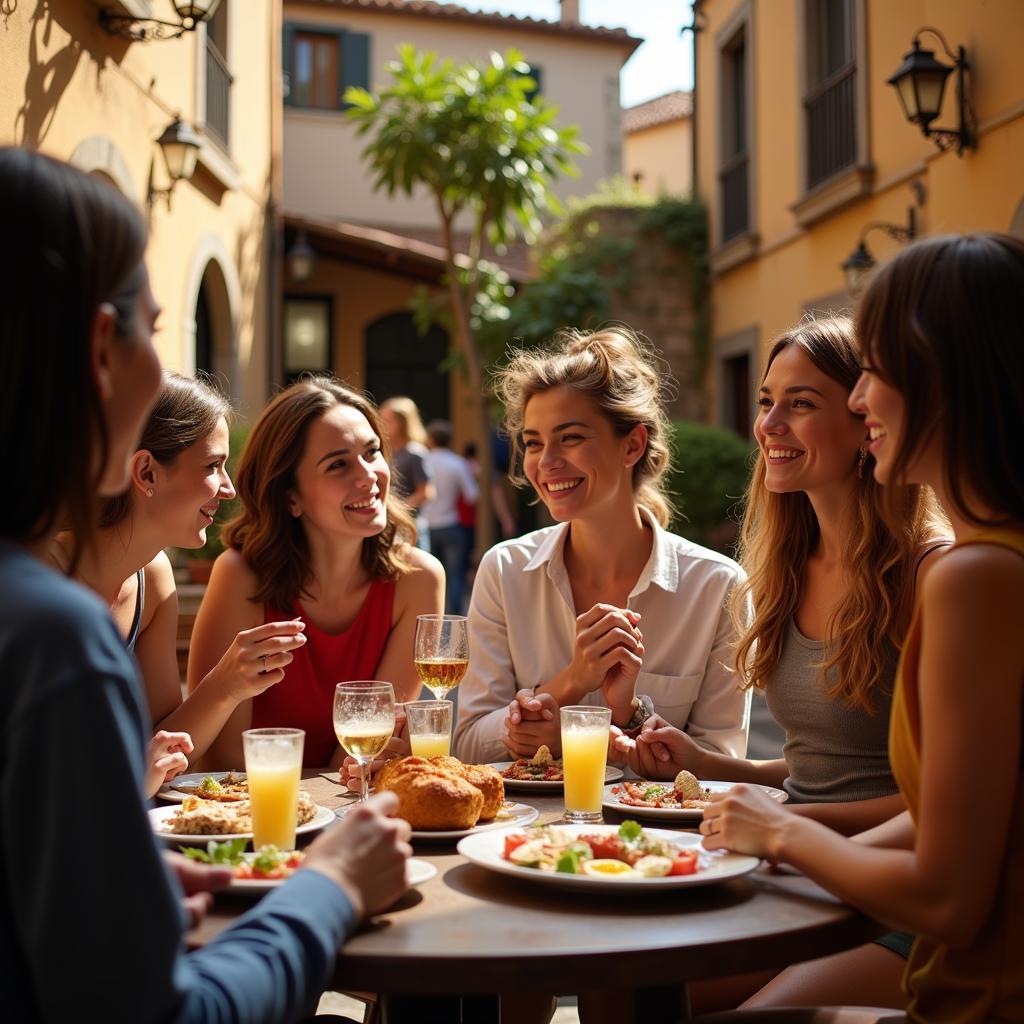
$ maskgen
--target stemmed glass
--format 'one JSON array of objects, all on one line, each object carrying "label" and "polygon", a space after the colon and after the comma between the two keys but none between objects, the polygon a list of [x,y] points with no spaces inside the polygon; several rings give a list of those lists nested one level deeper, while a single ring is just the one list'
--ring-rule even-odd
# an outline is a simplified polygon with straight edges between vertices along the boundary
[{"label": "stemmed glass", "polygon": [[436,699],[442,699],[460,683],[468,667],[469,650],[467,620],[465,616],[455,615],[418,615],[414,649],[415,668],[423,685],[430,689]]},{"label": "stemmed glass", "polygon": [[361,789],[359,802],[366,801],[369,791],[369,774],[367,766],[384,747],[393,733],[395,722],[395,698],[392,683],[370,680],[338,683],[336,687],[333,709],[333,725],[340,743],[347,753],[357,760],[361,769]]}]

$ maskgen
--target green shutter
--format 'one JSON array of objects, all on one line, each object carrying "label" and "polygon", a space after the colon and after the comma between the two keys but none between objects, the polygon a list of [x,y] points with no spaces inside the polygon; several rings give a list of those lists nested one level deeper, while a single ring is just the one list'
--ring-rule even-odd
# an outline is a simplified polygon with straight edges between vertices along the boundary
[{"label": "green shutter", "polygon": [[294,42],[295,30],[293,25],[285,24],[283,28],[282,45],[282,79],[283,101],[285,105],[292,105],[291,92],[291,80],[294,69]]},{"label": "green shutter", "polygon": [[[349,86],[361,87],[368,89],[370,85],[369,71],[370,67],[370,38],[369,34],[347,31],[342,34],[340,44],[342,95]],[[339,97],[339,109],[347,106]]]}]

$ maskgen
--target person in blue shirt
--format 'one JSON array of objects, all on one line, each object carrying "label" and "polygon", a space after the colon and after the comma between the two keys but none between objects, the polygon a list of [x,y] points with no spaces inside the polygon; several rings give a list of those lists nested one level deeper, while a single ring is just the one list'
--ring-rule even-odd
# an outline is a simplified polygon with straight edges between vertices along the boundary
[{"label": "person in blue shirt", "polygon": [[[315,1008],[342,943],[361,919],[390,905],[405,889],[408,825],[386,816],[397,803],[387,793],[357,810],[309,847],[305,867],[202,950],[186,954],[183,933],[209,903],[204,890],[226,884],[224,871],[205,871],[161,852],[148,824],[142,784],[150,720],[135,667],[102,599],[45,564],[56,531],[66,529],[85,547],[95,531],[96,497],[124,490],[129,462],[159,383],[161,371],[151,338],[158,315],[143,260],[147,234],[139,214],[111,187],[61,162],[24,150],[0,147],[0,217],[8,243],[0,254],[0,429],[8,474],[0,518],[0,955],[4,1018],[27,1023],[75,1020],[87,1006],[112,1021],[247,1024],[294,1020]],[[81,551],[71,550],[70,573]]]}]

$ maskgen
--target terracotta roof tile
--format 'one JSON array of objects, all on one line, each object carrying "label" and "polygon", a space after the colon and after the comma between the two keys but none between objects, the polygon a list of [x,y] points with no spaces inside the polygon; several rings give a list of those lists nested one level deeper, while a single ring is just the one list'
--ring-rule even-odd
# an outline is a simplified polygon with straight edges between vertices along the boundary
[{"label": "terracotta roof tile", "polygon": [[399,14],[408,16],[440,18],[510,28],[518,30],[583,37],[593,40],[620,44],[628,48],[627,58],[644,40],[631,36],[625,28],[595,27],[573,22],[548,21],[534,18],[471,10],[452,3],[441,3],[434,0],[302,0],[303,4],[345,10],[360,10],[369,13]]},{"label": "terracotta roof tile", "polygon": [[692,92],[677,90],[655,98],[644,103],[623,110],[622,119],[623,132],[628,134],[692,116]]}]

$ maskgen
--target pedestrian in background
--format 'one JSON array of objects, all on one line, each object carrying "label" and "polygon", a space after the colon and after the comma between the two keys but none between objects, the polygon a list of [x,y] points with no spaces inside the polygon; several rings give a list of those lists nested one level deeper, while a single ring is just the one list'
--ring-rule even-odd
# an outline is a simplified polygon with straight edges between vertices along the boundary
[{"label": "pedestrian in background", "polygon": [[392,488],[394,493],[406,503],[415,519],[417,534],[416,546],[425,551],[430,551],[429,529],[421,507],[435,495],[427,461],[427,437],[417,405],[410,397],[394,396],[383,402],[380,408],[381,421],[392,445]]}]

